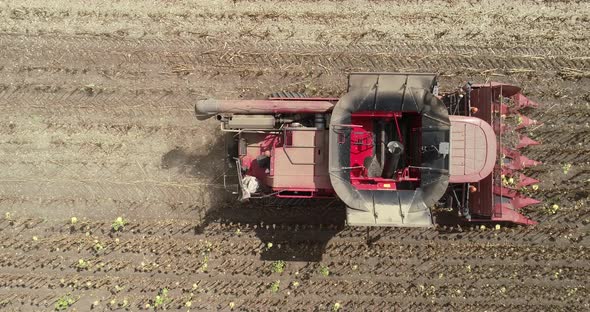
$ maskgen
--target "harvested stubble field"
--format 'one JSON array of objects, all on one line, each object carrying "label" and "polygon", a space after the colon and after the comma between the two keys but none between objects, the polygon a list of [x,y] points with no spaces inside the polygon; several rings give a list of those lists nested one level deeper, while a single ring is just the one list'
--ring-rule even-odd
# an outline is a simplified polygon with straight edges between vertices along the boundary
[{"label": "harvested stubble field", "polygon": [[[4,311],[48,311],[60,306],[73,311],[166,309],[173,310],[414,311],[437,310],[478,311],[580,311],[590,309],[590,57],[590,5],[581,1],[380,1],[280,0],[258,1],[103,1],[23,0],[0,2],[0,250],[0,309]],[[528,129],[529,135],[544,144],[528,148],[524,154],[545,163],[525,173],[543,181],[532,195],[545,203],[525,210],[539,225],[534,227],[403,229],[372,229],[369,241],[364,229],[344,227],[340,206],[322,203],[300,207],[241,207],[224,203],[219,174],[224,170],[218,131],[214,122],[197,122],[191,113],[195,100],[207,98],[261,98],[275,91],[288,90],[320,96],[339,96],[344,90],[347,73],[353,71],[432,71],[440,73],[443,88],[450,89],[464,82],[504,81],[522,86],[526,95],[543,105],[527,114],[545,124]],[[120,232],[111,231],[117,216],[128,222]],[[546,208],[557,203],[557,212]]]}]

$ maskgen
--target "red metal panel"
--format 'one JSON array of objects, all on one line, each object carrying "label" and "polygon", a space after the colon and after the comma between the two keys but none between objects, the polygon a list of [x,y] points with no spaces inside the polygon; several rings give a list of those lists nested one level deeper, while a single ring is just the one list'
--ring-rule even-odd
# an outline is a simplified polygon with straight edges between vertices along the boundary
[{"label": "red metal panel", "polygon": [[[472,214],[476,214],[481,216],[490,217],[494,214],[493,208],[494,204],[493,195],[493,174],[490,174],[486,177],[477,183],[477,192],[470,194],[469,203],[470,210]],[[485,121],[493,127],[495,123],[492,119],[493,114],[492,109],[493,105],[492,105],[494,94],[492,88],[488,87],[485,85],[479,85],[479,87],[473,89],[470,95],[471,106],[478,109],[475,116]]]},{"label": "red metal panel", "polygon": [[[395,124],[395,128],[401,140],[401,131],[399,127],[399,119],[404,118],[412,118],[408,131],[416,129],[420,129],[420,115],[412,113],[393,112],[383,111],[367,111],[363,112],[356,112],[352,114],[350,138],[351,143],[350,154],[350,177],[352,185],[359,190],[396,190],[398,182],[415,182],[416,186],[420,183],[419,170],[414,168],[405,168],[398,170],[396,175],[392,179],[388,179],[379,177],[368,177],[364,164],[365,158],[375,155],[377,148],[373,138],[380,134],[375,132],[373,125],[376,120],[382,120],[386,122]],[[406,142],[406,149],[402,156],[406,158],[412,145],[420,145],[419,141],[415,142]],[[412,158],[410,161],[415,166],[418,160]]]},{"label": "red metal panel", "polygon": [[[303,198],[327,196],[333,193],[327,166],[327,152],[323,151],[326,133],[322,130],[310,130],[306,131],[293,129],[295,130],[285,130],[287,135],[279,134],[242,133],[241,135],[248,142],[247,153],[242,159],[242,166],[249,169],[246,174],[256,177],[275,192],[280,191],[290,192],[290,195],[280,194],[285,196]],[[270,168],[261,168],[256,158],[267,153],[270,155]],[[293,192],[306,192],[306,195],[298,195]],[[283,138],[287,138],[287,142],[283,142]]]}]

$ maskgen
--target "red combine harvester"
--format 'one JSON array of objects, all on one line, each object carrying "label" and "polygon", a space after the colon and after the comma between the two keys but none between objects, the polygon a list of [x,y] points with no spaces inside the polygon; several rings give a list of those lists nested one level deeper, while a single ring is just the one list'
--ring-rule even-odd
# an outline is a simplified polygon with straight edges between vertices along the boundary
[{"label": "red combine harvester", "polygon": [[537,142],[518,134],[517,130],[536,122],[518,113],[521,108],[538,106],[520,93],[520,88],[508,84],[492,83],[475,85],[469,84],[454,92],[439,95],[436,75],[412,73],[354,73],[349,76],[347,93],[341,98],[313,98],[291,93],[282,93],[267,100],[203,100],[195,108],[198,119],[203,120],[213,116],[221,123],[221,130],[232,134],[232,139],[228,144],[228,155],[237,177],[236,192],[241,200],[275,197],[282,198],[315,198],[338,197],[346,206],[347,224],[366,226],[433,226],[433,209],[453,211],[469,222],[508,222],[522,224],[536,223],[519,213],[519,208],[539,202],[520,194],[517,190],[538,182],[519,172],[524,168],[539,164],[519,154],[519,149]]}]

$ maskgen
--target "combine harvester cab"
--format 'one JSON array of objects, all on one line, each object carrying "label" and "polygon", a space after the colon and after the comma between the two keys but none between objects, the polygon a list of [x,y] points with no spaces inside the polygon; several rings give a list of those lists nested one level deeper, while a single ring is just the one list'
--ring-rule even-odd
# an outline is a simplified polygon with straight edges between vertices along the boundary
[{"label": "combine harvester cab", "polygon": [[517,113],[520,108],[537,105],[519,93],[519,88],[505,84],[467,85],[453,93],[437,95],[438,86],[435,74],[371,73],[357,73],[349,75],[348,92],[341,98],[311,98],[287,93],[265,100],[216,101],[212,100],[200,101],[195,108],[200,120],[215,116],[221,124],[222,131],[234,134],[228,145],[228,155],[235,169],[238,196],[243,201],[270,197],[287,198],[313,198],[338,197],[346,206],[348,224],[364,226],[433,226],[433,208],[451,208],[467,221],[484,222],[488,221],[527,224],[535,223],[519,213],[519,209],[536,201],[518,194],[517,189],[538,182],[518,172],[524,168],[538,163],[521,155],[517,149],[537,142],[527,138],[516,136],[515,131],[535,122]]}]

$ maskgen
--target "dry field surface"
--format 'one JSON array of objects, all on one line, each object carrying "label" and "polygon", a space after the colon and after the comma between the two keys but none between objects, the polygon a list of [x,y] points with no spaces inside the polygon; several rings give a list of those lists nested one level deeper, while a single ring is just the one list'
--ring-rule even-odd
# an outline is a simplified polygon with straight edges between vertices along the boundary
[{"label": "dry field surface", "polygon": [[[590,308],[590,5],[582,1],[397,1],[333,0],[202,1],[130,0],[120,1],[0,0],[0,295],[0,311],[46,311],[62,307],[72,311],[137,310],[334,311],[582,311]],[[466,82],[504,81],[522,86],[525,94],[543,105],[527,115],[544,123],[529,129],[529,136],[544,143],[527,149],[524,154],[545,163],[525,173],[543,181],[533,196],[545,202],[525,211],[540,224],[534,227],[403,229],[373,229],[368,237],[365,229],[344,227],[341,208],[329,203],[288,207],[242,207],[224,202],[220,175],[224,169],[216,123],[195,121],[191,105],[203,98],[261,98],[275,91],[288,90],[320,96],[341,96],[348,71],[432,71],[440,73],[444,90]],[[120,232],[111,231],[117,216],[128,222]],[[545,209],[554,203],[561,207],[554,215]]]}]

